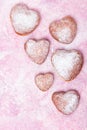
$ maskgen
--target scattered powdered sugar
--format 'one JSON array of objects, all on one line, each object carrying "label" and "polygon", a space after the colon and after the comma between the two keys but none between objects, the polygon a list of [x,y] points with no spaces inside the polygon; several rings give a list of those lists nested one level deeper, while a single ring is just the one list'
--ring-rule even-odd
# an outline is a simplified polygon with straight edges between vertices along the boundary
[{"label": "scattered powdered sugar", "polygon": [[70,91],[68,92],[64,95],[64,100],[68,101],[67,102],[66,106],[64,108],[64,113],[68,114],[71,113],[73,113],[71,112],[75,110],[77,106],[79,101],[79,97],[75,91]]}]

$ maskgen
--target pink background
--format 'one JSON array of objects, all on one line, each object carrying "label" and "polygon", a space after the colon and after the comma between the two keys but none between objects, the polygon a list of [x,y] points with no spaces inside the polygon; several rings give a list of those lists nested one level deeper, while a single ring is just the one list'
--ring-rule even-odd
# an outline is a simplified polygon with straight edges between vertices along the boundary
[{"label": "pink background", "polygon": [[[0,3],[0,130],[87,130],[87,0],[21,0],[1,0]],[[65,82],[58,76],[51,63],[51,55],[57,48],[78,49],[83,53],[84,59],[84,64],[82,69],[79,75],[75,79],[70,82]],[[12,27],[9,15],[11,9],[15,4],[20,2],[24,2],[31,8],[37,9],[41,15],[41,20],[40,24],[35,31],[30,34],[31,35],[23,36],[17,35]],[[49,25],[52,21],[56,19],[60,19],[66,15],[70,15],[76,19],[78,27],[77,34],[74,40],[71,44],[67,45],[62,44],[58,42],[52,38],[49,32]],[[68,116],[66,116],[61,113],[56,109],[51,100],[52,93],[56,91],[63,90],[68,90],[71,89],[76,89],[80,94],[81,99],[78,107],[74,113]],[[51,45],[49,54],[46,60],[42,65],[38,65],[32,62],[28,57],[25,52],[24,48],[24,44],[28,38],[37,38],[35,39],[48,38],[50,41]],[[37,73],[42,72],[46,72],[50,71],[54,73],[54,79],[55,77],[54,83],[52,87],[49,91],[45,92],[41,92],[36,86],[34,82],[34,78]]]}]

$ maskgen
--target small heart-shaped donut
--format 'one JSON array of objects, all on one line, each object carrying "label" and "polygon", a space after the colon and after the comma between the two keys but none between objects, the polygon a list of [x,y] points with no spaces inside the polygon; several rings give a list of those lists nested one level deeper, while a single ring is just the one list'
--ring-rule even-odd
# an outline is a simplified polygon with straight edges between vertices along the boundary
[{"label": "small heart-shaped donut", "polygon": [[35,80],[35,82],[38,88],[42,91],[46,91],[50,88],[51,88],[52,85],[54,80],[54,75],[52,73],[48,72],[49,73],[38,73],[40,74],[36,75]]}]

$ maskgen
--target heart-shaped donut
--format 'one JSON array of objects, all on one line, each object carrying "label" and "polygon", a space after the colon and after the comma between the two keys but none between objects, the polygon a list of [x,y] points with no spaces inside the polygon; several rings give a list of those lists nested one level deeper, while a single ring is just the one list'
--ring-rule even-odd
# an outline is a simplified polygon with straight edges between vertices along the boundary
[{"label": "heart-shaped donut", "polygon": [[50,33],[53,37],[53,38],[62,43],[68,44],[72,42],[74,39],[76,35],[77,31],[77,25],[75,20],[73,20],[75,19],[70,16],[66,16],[62,18],[62,19],[54,21],[50,24],[49,29]]},{"label": "heart-shaped donut", "polygon": [[53,53],[52,58],[52,63],[56,70],[59,76],[60,75],[65,81],[69,81],[72,80],[80,73],[83,63],[83,57],[81,53],[77,50],[72,50],[74,49],[70,50],[58,49]]},{"label": "heart-shaped donut", "polygon": [[76,109],[79,103],[80,97],[78,92],[74,90],[70,90],[65,92],[64,91],[54,92],[52,96],[52,100],[57,109],[58,110],[63,113],[63,114],[68,115],[74,112]]},{"label": "heart-shaped donut", "polygon": [[36,75],[35,80],[35,82],[38,88],[42,91],[46,91],[50,88],[51,88],[52,85],[54,80],[54,75],[52,73],[48,72],[49,73],[38,73],[40,74]]},{"label": "heart-shaped donut", "polygon": [[49,50],[50,46],[50,42],[49,41],[45,39],[37,40],[33,39],[29,39],[25,44],[24,47],[26,52],[33,62],[38,63],[36,64],[41,64],[46,60]]},{"label": "heart-shaped donut", "polygon": [[40,16],[39,12],[33,9],[30,9],[27,5],[23,3],[18,3],[20,4],[16,4],[11,10],[10,15],[12,25],[16,33],[20,34],[21,35],[25,35],[32,32],[34,29],[35,31],[35,29],[39,24],[40,20]]}]

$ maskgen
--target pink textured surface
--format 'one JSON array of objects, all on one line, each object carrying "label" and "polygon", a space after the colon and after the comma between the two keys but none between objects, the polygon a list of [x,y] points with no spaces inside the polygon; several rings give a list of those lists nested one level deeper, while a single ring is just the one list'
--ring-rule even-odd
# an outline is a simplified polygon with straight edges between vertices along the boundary
[{"label": "pink textured surface", "polygon": [[[32,0],[23,0],[30,8],[34,8],[38,10],[41,14],[41,22],[37,29],[29,35],[23,37],[16,34],[13,29],[9,17],[10,11],[13,5],[22,1],[20,0],[8,0],[10,1],[4,0],[0,2],[0,58],[0,130],[87,130],[87,0]],[[56,72],[52,67],[50,59],[53,51],[58,48],[79,49],[83,53],[84,59],[84,64],[82,69],[79,75],[75,79],[70,82],[65,82],[60,78],[58,76]],[[60,43],[53,39],[49,33],[49,25],[52,21],[56,19],[60,19],[66,15],[70,15],[76,19],[78,27],[77,33],[76,37],[72,43],[68,45],[64,45]],[[51,100],[51,96],[54,91],[64,90],[68,90],[71,89],[76,89],[80,94],[81,98],[79,106],[75,112],[72,115],[66,116],[62,114],[56,109]],[[51,44],[50,52],[45,62],[41,66],[34,63],[28,58],[24,50],[24,44],[28,38],[35,38],[39,39],[43,38],[44,36],[50,40]],[[54,77],[55,79],[54,83],[52,87],[49,91],[44,93],[39,90],[35,85],[34,81],[34,77],[37,73],[42,72],[46,72],[50,71],[54,73]]]}]

